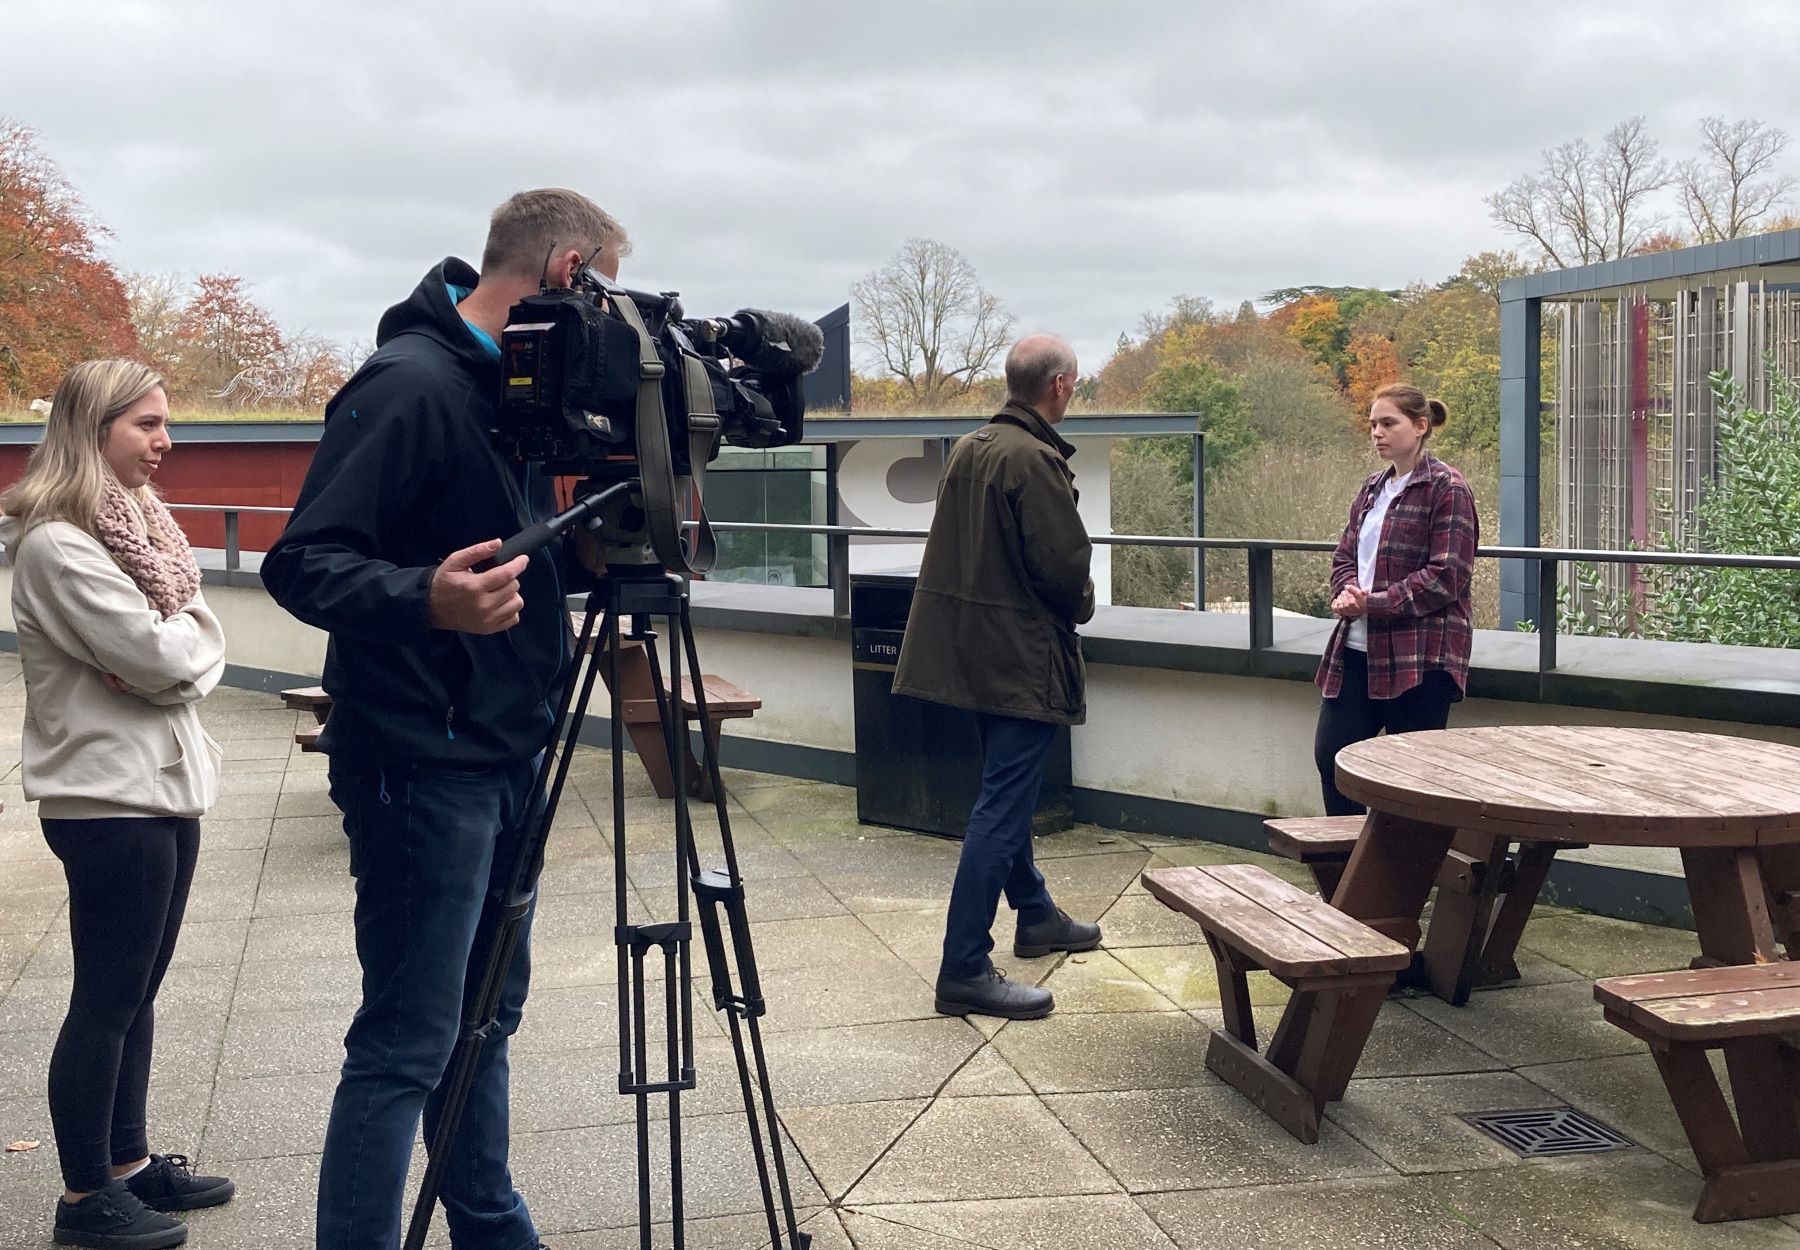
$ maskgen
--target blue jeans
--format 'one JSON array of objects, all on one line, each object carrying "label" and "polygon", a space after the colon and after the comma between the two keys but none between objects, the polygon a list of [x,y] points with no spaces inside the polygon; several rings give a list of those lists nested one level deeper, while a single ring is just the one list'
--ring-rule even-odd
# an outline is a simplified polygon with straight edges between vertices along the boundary
[{"label": "blue jeans", "polygon": [[1032,822],[1050,750],[1057,733],[1056,725],[1004,716],[976,714],[983,759],[982,787],[969,819],[949,905],[940,976],[956,979],[974,978],[987,970],[993,943],[990,932],[1002,892],[1022,925],[1042,922],[1054,913],[1054,904],[1032,855]]},{"label": "blue jeans", "polygon": [[[403,1196],[414,1139],[423,1115],[426,1141],[435,1133],[445,1091],[439,1089],[461,1031],[465,994],[475,995],[486,938],[476,941],[486,899],[506,890],[533,776],[532,761],[477,772],[414,766],[375,767],[362,761],[331,761],[331,799],[342,810],[356,885],[355,930],[364,994],[345,1038],[346,1057],[331,1110],[321,1165],[317,1221],[317,1250],[393,1250],[400,1245]],[[443,1184],[442,1198],[453,1243],[460,1250],[520,1250],[538,1246],[537,1233],[508,1170],[509,1128],[508,1040],[518,1027],[529,982],[529,918],[504,984],[497,1031],[484,1045]]]}]

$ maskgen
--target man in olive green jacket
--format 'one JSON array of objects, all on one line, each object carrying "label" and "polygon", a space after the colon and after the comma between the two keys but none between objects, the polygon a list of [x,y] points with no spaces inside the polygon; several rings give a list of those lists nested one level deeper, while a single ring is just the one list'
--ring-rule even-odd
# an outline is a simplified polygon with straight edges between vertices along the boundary
[{"label": "man in olive green jacket", "polygon": [[1019,341],[1006,358],[1008,403],[988,425],[960,439],[947,464],[899,659],[894,692],[975,712],[983,753],[982,788],[967,827],[950,903],[935,1009],[955,1016],[979,1013],[1015,1019],[1042,1018],[1055,1006],[1050,991],[1010,982],[991,964],[991,928],[1002,892],[1019,916],[1014,953],[1025,958],[1095,948],[1101,939],[1098,925],[1077,923],[1056,907],[1033,860],[1031,826],[1049,752],[1059,726],[1081,724],[1085,716],[1084,671],[1075,627],[1092,617],[1091,546],[1080,517],[1068,459],[1075,451],[1054,429],[1066,411],[1078,378],[1075,354],[1062,339],[1040,334]]}]

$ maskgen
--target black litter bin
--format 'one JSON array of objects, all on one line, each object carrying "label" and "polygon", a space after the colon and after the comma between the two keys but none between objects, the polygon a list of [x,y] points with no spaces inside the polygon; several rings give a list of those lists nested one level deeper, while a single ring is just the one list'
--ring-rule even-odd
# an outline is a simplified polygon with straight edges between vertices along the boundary
[{"label": "black litter bin", "polygon": [[[981,755],[973,713],[892,693],[893,681],[916,578],[906,574],[856,574],[850,578],[857,801],[859,821],[960,839],[980,787]],[[1071,751],[1069,730],[1059,728],[1050,756],[1034,822],[1035,835],[1067,829],[1072,822]]]}]

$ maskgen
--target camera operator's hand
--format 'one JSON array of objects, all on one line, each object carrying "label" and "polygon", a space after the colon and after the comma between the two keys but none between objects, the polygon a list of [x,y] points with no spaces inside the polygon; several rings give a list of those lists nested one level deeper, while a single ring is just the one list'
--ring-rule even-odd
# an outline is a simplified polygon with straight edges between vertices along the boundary
[{"label": "camera operator's hand", "polygon": [[529,555],[520,555],[505,565],[475,573],[472,568],[498,550],[502,540],[494,539],[454,552],[439,565],[430,583],[428,615],[432,628],[482,635],[504,632],[519,622],[523,604],[517,579],[529,563]]}]

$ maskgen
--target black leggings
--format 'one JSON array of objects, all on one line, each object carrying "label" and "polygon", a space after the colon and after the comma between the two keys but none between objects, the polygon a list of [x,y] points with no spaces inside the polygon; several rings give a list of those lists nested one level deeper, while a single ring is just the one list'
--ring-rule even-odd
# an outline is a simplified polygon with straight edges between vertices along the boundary
[{"label": "black leggings", "polygon": [[1440,669],[1427,670],[1421,683],[1393,699],[1373,699],[1369,697],[1366,653],[1346,647],[1339,696],[1322,700],[1315,736],[1315,756],[1327,815],[1363,815],[1365,807],[1339,792],[1335,782],[1335,757],[1345,747],[1374,737],[1384,731],[1390,734],[1441,729],[1446,727],[1450,707],[1460,691],[1449,673]]},{"label": "black leggings", "polygon": [[146,1104],[154,1028],[154,1000],[173,953],[188,898],[199,845],[199,820],[172,817],[42,820],[46,841],[63,864],[70,889],[70,928],[74,953],[74,982],[69,1011],[55,1045],[49,1069],[49,1102],[65,1186],[78,1193],[101,1189],[111,1180],[111,1165],[135,1162],[147,1155]]}]

